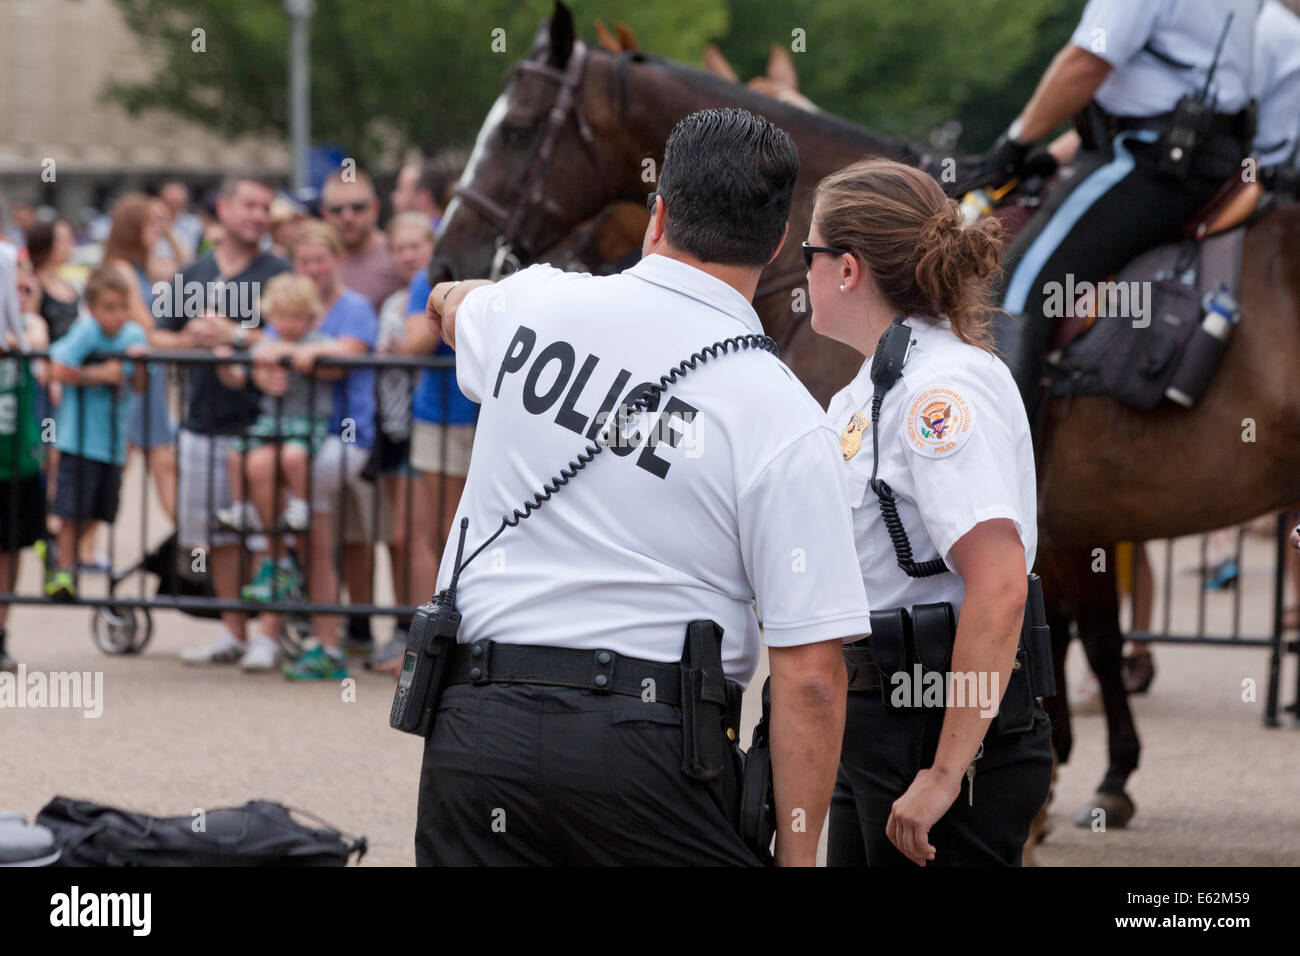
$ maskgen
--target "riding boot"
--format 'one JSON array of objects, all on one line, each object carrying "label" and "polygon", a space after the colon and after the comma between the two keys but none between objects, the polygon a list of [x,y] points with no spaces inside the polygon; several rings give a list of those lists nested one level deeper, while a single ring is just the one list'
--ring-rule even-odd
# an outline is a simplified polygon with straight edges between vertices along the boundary
[{"label": "riding boot", "polygon": [[1035,422],[1043,391],[1043,361],[1054,324],[1043,316],[1014,315],[998,309],[993,315],[994,349],[1008,366],[1019,390],[1030,422]]}]

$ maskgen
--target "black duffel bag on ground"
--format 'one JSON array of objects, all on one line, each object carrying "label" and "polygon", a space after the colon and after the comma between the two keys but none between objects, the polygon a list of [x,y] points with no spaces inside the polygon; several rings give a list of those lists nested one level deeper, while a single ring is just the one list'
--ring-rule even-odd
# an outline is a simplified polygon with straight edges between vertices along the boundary
[{"label": "black duffel bag on ground", "polygon": [[51,800],[40,812],[36,822],[54,832],[62,853],[58,866],[345,866],[354,852],[359,862],[367,847],[365,837],[350,839],[328,825],[318,829],[305,826],[294,820],[289,809],[276,802],[253,800],[240,807],[213,809],[203,815],[161,818],[60,796]]}]

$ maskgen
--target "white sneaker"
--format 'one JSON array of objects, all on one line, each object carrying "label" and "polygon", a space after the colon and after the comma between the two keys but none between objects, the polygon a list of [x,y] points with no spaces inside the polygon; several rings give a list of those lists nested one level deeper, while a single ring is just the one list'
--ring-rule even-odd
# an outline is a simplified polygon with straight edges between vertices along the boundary
[{"label": "white sneaker", "polygon": [[234,531],[262,531],[261,522],[256,510],[250,502],[236,502],[229,506],[218,509],[215,513],[216,520],[221,527]]},{"label": "white sneaker", "polygon": [[180,658],[182,662],[189,665],[200,666],[216,664],[234,664],[240,661],[246,650],[246,643],[238,640],[224,630],[219,638],[205,647],[182,651]]},{"label": "white sneaker", "polygon": [[264,635],[258,635],[251,642],[239,663],[240,668],[247,672],[265,672],[274,670],[278,662],[279,649],[276,641]]},{"label": "white sneaker", "polygon": [[305,500],[298,498],[292,498],[287,501],[281,519],[282,526],[288,530],[302,532],[308,529],[310,522],[310,508]]}]

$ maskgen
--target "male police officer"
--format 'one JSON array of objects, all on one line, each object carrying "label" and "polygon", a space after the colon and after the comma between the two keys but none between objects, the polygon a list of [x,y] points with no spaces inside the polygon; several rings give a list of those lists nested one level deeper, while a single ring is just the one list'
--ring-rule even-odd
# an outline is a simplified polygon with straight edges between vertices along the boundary
[{"label": "male police officer", "polygon": [[1005,181],[1021,171],[1034,143],[1075,114],[1084,141],[1071,179],[1061,185],[1016,240],[1006,257],[1004,313],[997,318],[998,350],[1011,367],[1032,420],[1040,392],[1040,365],[1056,316],[1045,314],[1048,286],[1072,274],[1077,281],[1097,281],[1115,272],[1139,252],[1171,238],[1228,177],[1238,174],[1251,145],[1250,76],[1255,21],[1261,0],[1089,0],[1070,42],[1059,53],[1024,110],[976,169],[960,175],[949,191],[955,193],[999,179]]},{"label": "male police officer", "polygon": [[[763,332],[751,302],[761,269],[783,244],[800,161],[788,134],[744,110],[697,111],[681,121],[670,136],[640,264],[620,275],[594,278],[536,265],[499,282],[441,283],[429,296],[430,320],[455,349],[458,384],[482,409],[458,520],[469,518],[467,553],[613,422],[620,427],[603,454],[562,486],[531,519],[507,530],[460,577],[457,603],[463,618],[452,669],[424,754],[416,846],[421,864],[751,864],[757,861],[736,831],[739,779],[735,705],[759,658],[759,615],[770,661],[778,864],[812,864],[835,778],[847,686],[840,645],[871,628],[835,439],[814,400],[779,360],[755,348],[713,354],[667,388],[643,420],[619,414],[673,366],[716,341]],[[727,723],[691,718],[699,709],[679,670],[689,622],[708,620],[723,629],[713,694],[727,688]],[[687,773],[710,750],[718,755],[721,773]],[[449,547],[438,580],[445,588],[453,570]],[[695,655],[709,642],[686,640]]]}]

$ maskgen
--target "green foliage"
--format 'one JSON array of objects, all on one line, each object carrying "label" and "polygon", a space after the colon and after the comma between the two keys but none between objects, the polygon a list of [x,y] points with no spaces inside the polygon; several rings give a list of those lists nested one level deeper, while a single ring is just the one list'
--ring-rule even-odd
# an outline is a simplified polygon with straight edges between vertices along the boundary
[{"label": "green foliage", "polygon": [[[952,116],[965,123],[964,148],[982,150],[1011,118],[1076,22],[1082,0],[709,0],[572,0],[578,35],[594,42],[593,20],[624,21],[637,33],[642,50],[697,65],[706,42],[715,39],[743,79],[764,73],[770,43],[791,44],[796,28],[805,31],[806,51],[793,53],[803,92],[824,109],[888,133],[920,139]],[[312,141],[337,143],[364,163],[388,140],[429,150],[470,142],[504,80],[507,66],[526,55],[539,24],[551,14],[552,0],[317,0],[311,27]],[[113,85],[105,95],[131,110],[162,109],[202,123],[226,135],[287,136],[289,23],[281,0],[115,0],[154,66],[154,77],[145,83]],[[193,52],[192,30],[203,28],[206,52]],[[491,50],[495,28],[505,29],[506,51]]]},{"label": "green foliage", "polygon": [[770,42],[789,45],[796,27],[806,32],[806,52],[793,54],[802,92],[822,108],[886,133],[925,140],[932,129],[956,116],[968,130],[961,140],[969,150],[984,149],[1031,95],[1038,76],[1069,36],[1084,0],[789,0],[776,6],[765,0],[731,0],[731,30],[719,43],[738,73],[745,78],[764,73]]},{"label": "green foliage", "polygon": [[[479,0],[469,5],[460,0],[318,0],[311,24],[312,141],[337,143],[362,160],[375,155],[382,138],[395,136],[401,145],[413,144],[427,151],[471,141],[490,105],[502,87],[507,67],[526,55],[541,22],[550,16],[553,4],[544,0]],[[111,85],[105,95],[132,111],[155,109],[176,113],[227,135],[288,135],[288,20],[281,0],[115,0],[156,69],[148,83]],[[661,3],[643,11],[635,1],[585,2],[572,3],[579,35],[591,40],[595,16],[633,22],[647,48],[679,60],[697,57],[707,38],[726,28],[724,0]],[[205,30],[206,52],[193,52],[193,29]],[[493,29],[505,30],[505,52],[493,52]]]}]

